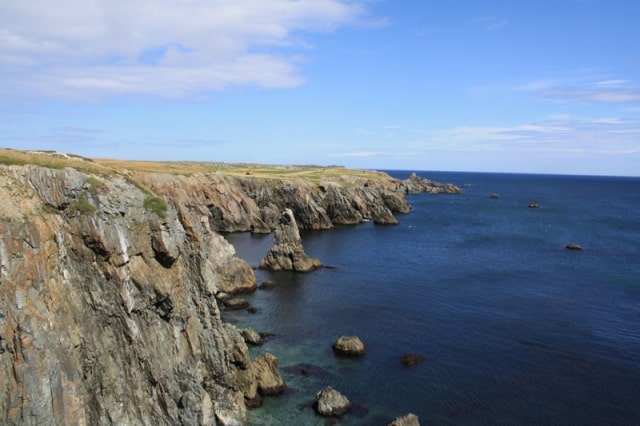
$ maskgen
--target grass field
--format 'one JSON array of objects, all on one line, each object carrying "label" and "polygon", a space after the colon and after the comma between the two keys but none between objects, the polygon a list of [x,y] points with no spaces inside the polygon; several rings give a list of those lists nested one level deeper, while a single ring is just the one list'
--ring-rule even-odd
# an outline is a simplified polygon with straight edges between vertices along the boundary
[{"label": "grass field", "polygon": [[23,151],[5,148],[0,148],[0,164],[17,165],[33,164],[44,167],[59,169],[71,167],[88,174],[108,175],[113,174],[125,174],[129,172],[162,173],[178,175],[185,175],[215,173],[232,176],[253,176],[261,178],[268,178],[294,180],[302,180],[317,183],[324,181],[346,181],[360,179],[376,180],[386,175],[374,171],[344,168],[339,166],[330,166],[326,167],[309,165],[294,166],[289,165],[238,164],[219,162],[167,162],[135,161],[111,159],[92,159],[70,154],[48,151]]}]

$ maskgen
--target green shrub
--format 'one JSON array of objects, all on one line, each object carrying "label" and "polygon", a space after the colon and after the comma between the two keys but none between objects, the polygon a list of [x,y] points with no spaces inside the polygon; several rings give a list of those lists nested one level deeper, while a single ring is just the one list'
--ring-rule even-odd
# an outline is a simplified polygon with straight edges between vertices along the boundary
[{"label": "green shrub", "polygon": [[70,206],[69,206],[67,211],[69,215],[74,216],[77,214],[88,213],[92,213],[96,211],[96,207],[90,203],[87,199],[82,198],[77,201]]},{"label": "green shrub", "polygon": [[84,183],[85,185],[89,185],[89,192],[94,195],[98,193],[102,189],[106,188],[105,184],[103,182],[92,176],[86,179]]},{"label": "green shrub", "polygon": [[152,195],[148,195],[145,199],[143,204],[145,209],[149,209],[159,216],[161,218],[166,218],[167,214],[167,202],[163,198],[156,196]]}]

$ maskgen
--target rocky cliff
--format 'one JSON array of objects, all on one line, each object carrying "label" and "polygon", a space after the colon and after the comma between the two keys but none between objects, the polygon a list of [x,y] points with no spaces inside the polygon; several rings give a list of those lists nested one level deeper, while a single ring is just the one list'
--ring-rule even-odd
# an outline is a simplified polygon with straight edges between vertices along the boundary
[{"label": "rocky cliff", "polygon": [[119,176],[88,176],[71,169],[58,170],[29,166],[0,167],[0,384],[0,424],[77,424],[96,425],[119,424],[242,424],[245,419],[246,402],[259,398],[257,375],[242,337],[235,328],[222,322],[214,296],[221,286],[256,284],[251,267],[235,257],[233,248],[209,227],[209,215],[200,216],[179,201],[158,199]]},{"label": "rocky cliff", "polygon": [[179,175],[125,171],[101,174],[84,173],[72,168],[57,169],[26,165],[0,165],[0,384],[0,424],[110,425],[115,424],[245,424],[247,407],[259,406],[260,393],[282,388],[277,371],[269,370],[275,385],[264,384],[264,359],[275,359],[269,354],[252,361],[240,332],[223,321],[214,295],[221,291],[230,293],[254,290],[256,278],[250,266],[235,256],[234,250],[218,232],[246,231],[269,232],[275,228],[285,208],[290,208],[302,229],[326,229],[336,225],[372,220],[382,223],[396,223],[393,213],[408,212],[403,183],[392,178],[314,183],[240,176],[233,177],[215,173]]}]

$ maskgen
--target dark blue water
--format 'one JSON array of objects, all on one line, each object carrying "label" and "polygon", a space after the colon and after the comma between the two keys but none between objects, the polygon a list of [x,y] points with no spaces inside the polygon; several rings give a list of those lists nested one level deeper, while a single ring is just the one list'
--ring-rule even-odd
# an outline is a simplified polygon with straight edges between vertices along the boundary
[{"label": "dark blue water", "polygon": [[[463,195],[417,195],[407,198],[414,208],[411,214],[399,216],[398,226],[377,226],[372,223],[301,235],[307,253],[334,267],[307,274],[256,272],[259,283],[270,278],[279,286],[246,297],[259,313],[225,312],[223,317],[239,326],[276,334],[261,347],[252,349],[253,357],[267,350],[278,357],[288,390],[282,396],[267,398],[263,407],[250,413],[252,424],[335,424],[315,415],[311,407],[315,393],[329,384],[347,396],[355,408],[336,423],[343,425],[385,425],[395,417],[413,411],[425,425],[458,424],[480,425],[547,424],[640,425],[640,178],[620,178],[425,172],[419,175],[460,185],[468,184]],[[256,266],[272,244],[271,236],[228,235],[239,256]],[[368,347],[363,359],[335,358],[330,345],[341,335],[358,335]],[[404,353],[422,354],[424,362],[405,368],[399,360]],[[564,249],[570,241],[582,245],[582,252]],[[538,209],[527,208],[530,201],[540,204]],[[403,179],[407,172],[391,172]],[[310,364],[302,375],[300,364]],[[499,199],[488,198],[495,191]]]}]

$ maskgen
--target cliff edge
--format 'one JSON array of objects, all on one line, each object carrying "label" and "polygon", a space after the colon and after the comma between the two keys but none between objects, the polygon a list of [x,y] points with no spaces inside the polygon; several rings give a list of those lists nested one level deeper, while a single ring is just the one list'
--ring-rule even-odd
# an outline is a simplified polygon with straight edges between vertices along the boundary
[{"label": "cliff edge", "polygon": [[158,166],[143,163],[127,168],[125,164],[38,153],[35,158],[0,149],[0,384],[0,424],[150,425],[245,425],[247,408],[260,405],[261,394],[275,393],[264,385],[264,359],[271,360],[269,374],[282,390],[275,357],[265,353],[253,361],[238,329],[223,322],[215,294],[254,291],[257,283],[252,268],[238,257],[220,233],[237,231],[270,232],[278,225],[282,211],[288,209],[302,229],[327,229],[337,224],[353,224],[368,220],[386,224],[397,223],[393,213],[409,213],[405,184],[384,174],[368,173],[356,176],[339,170],[329,178],[329,170],[313,171],[313,179],[284,178],[222,173],[208,168],[183,174],[163,165],[162,172],[146,169]]}]

